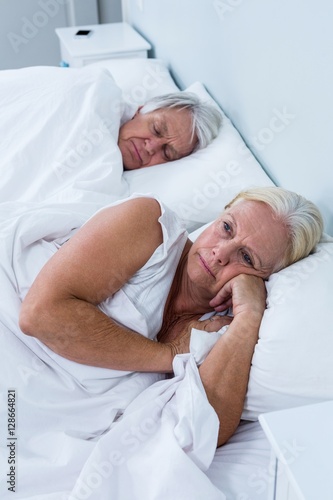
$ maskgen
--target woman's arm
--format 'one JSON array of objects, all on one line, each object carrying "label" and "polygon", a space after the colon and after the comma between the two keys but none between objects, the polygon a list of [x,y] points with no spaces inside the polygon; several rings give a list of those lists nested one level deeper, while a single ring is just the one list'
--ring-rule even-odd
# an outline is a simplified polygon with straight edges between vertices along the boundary
[{"label": "woman's arm", "polygon": [[219,418],[220,424],[217,447],[223,445],[234,433],[240,421],[244,403],[253,353],[258,339],[259,329],[266,304],[266,289],[262,279],[254,276],[239,275],[228,282],[219,292],[214,300],[214,306],[220,310],[224,310],[232,304],[234,317],[232,321],[228,316],[215,316],[213,320],[198,321],[201,315],[186,315],[181,318],[159,338],[160,342],[174,342],[176,351],[180,347],[179,354],[183,346],[188,346],[192,327],[210,332],[217,331],[225,325],[229,325],[228,329],[220,338],[199,368],[199,372],[209,401],[215,410]]},{"label": "woman's arm", "polygon": [[262,279],[254,276],[241,275],[228,282],[220,293],[220,300],[232,298],[234,318],[227,331],[221,337],[200,367],[199,372],[209,400],[218,415],[220,422],[218,441],[218,446],[224,444],[236,430],[240,420],[244,403],[253,353],[258,339],[259,330],[266,303],[266,292],[264,283]]},{"label": "woman's arm", "polygon": [[145,264],[162,241],[162,232],[158,219],[161,213],[159,204],[156,200],[148,198],[138,198],[103,210],[87,222],[49,261],[40,272],[23,302],[20,317],[20,326],[23,332],[39,339],[57,353],[69,359],[85,364],[122,370],[162,372],[172,371],[172,346],[158,343],[119,325],[98,309],[97,305],[115,293],[129,280],[131,276]]}]

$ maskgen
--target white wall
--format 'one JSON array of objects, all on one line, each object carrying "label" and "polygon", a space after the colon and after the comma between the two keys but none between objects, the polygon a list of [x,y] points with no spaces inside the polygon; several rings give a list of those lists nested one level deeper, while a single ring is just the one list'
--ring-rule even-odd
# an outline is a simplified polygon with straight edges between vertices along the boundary
[{"label": "white wall", "polygon": [[57,2],[50,4],[41,0],[1,0],[0,7],[0,69],[18,68],[23,66],[36,65],[58,64],[60,57],[58,41],[54,31],[56,26],[67,26],[66,10],[64,6]]},{"label": "white wall", "polygon": [[99,0],[99,4],[94,0],[0,0],[0,69],[7,69],[35,65],[58,65],[60,60],[59,42],[55,32],[55,28],[76,24],[93,24],[99,22],[99,13],[101,22],[115,22],[121,20],[121,0]]},{"label": "white wall", "polygon": [[100,23],[121,22],[122,20],[122,11],[121,0],[98,0],[99,8]]},{"label": "white wall", "polygon": [[265,169],[277,184],[301,193],[317,203],[325,216],[326,228],[333,235],[333,150],[332,127],[333,105],[333,4],[331,0],[278,0],[123,0],[124,19],[131,23],[154,47],[154,56],[165,59],[170,65],[174,76],[182,89],[197,80],[201,80],[230,117]]}]

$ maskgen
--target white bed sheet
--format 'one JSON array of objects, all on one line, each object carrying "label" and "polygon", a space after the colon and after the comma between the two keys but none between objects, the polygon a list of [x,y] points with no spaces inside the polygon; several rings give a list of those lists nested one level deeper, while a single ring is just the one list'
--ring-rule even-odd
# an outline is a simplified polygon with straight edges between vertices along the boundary
[{"label": "white bed sheet", "polygon": [[[216,414],[208,403],[192,356],[181,356],[176,359],[174,379],[162,380],[160,375],[148,374],[125,374],[111,370],[89,367],[87,380],[82,382],[82,366],[72,362],[70,371],[57,361],[39,341],[21,334],[17,323],[20,304],[19,296],[24,296],[28,281],[32,279],[46,260],[55,252],[57,247],[51,240],[62,239],[90,215],[86,203],[64,204],[59,212],[59,204],[21,206],[14,214],[12,204],[3,204],[0,220],[0,229],[5,241],[0,248],[1,316],[0,351],[2,355],[0,378],[2,382],[0,420],[7,422],[6,398],[8,389],[15,389],[17,416],[16,441],[17,499],[53,498],[57,499],[103,498],[172,499],[178,493],[182,499],[199,499],[206,495],[213,499],[226,499],[224,484],[229,491],[247,488],[234,479],[233,469],[245,479],[253,473],[253,462],[244,464],[243,450],[239,453],[237,440],[218,451],[210,469],[210,465],[214,457],[218,425]],[[0,471],[8,471],[8,432],[4,426],[1,431]],[[12,498],[3,475],[0,479],[0,498]],[[232,466],[223,464],[231,453],[238,458]],[[124,416],[113,424],[114,419],[125,411]]]},{"label": "white bed sheet", "polygon": [[[1,388],[0,401],[0,497],[5,499],[14,497],[7,482],[9,443],[7,401],[7,390],[16,390],[16,499],[73,500],[81,498],[116,499],[160,499],[187,498],[234,499],[261,498],[249,478],[268,463],[268,446],[255,424],[240,428],[233,439],[214,455],[217,429],[217,417],[207,401],[192,356],[177,357],[175,368],[177,376],[171,380],[160,380],[160,375],[136,374],[114,376],[113,371],[89,368],[90,377],[85,384],[75,374],[75,368],[70,372],[58,363],[38,341],[22,334],[18,327],[19,300],[25,293],[28,285],[46,261],[57,249],[51,240],[66,238],[99,208],[128,194],[122,175],[121,158],[116,144],[118,127],[123,108],[119,92],[108,72],[87,70],[73,73],[61,73],[62,86],[59,87],[59,68],[50,68],[42,72],[52,92],[41,94],[40,73],[32,67],[26,74],[24,84],[16,82],[14,72],[3,72],[0,77],[2,120],[0,125],[2,136],[0,171],[0,195],[1,199],[0,228],[3,243],[0,248],[0,350],[1,354],[0,373]],[[75,100],[79,101],[80,112],[74,116],[70,109]],[[59,98],[66,96],[68,106],[59,108]],[[125,447],[124,455],[110,454],[121,446]],[[26,171],[37,179],[33,184],[27,182]],[[70,163],[73,153],[80,154],[78,163]],[[56,73],[58,84],[50,87]],[[156,403],[158,412],[152,417]],[[127,409],[124,416],[113,423]],[[84,485],[92,491],[84,492]]]},{"label": "white bed sheet", "polygon": [[1,112],[0,131],[0,202],[15,201],[41,202],[48,201],[66,202],[82,201],[102,203],[109,203],[127,195],[128,191],[127,183],[122,176],[123,171],[121,155],[117,144],[119,125],[125,107],[120,90],[109,73],[104,69],[86,67],[82,69],[67,71],[62,68],[50,67],[33,67],[20,70],[9,70],[0,72],[0,108]]}]

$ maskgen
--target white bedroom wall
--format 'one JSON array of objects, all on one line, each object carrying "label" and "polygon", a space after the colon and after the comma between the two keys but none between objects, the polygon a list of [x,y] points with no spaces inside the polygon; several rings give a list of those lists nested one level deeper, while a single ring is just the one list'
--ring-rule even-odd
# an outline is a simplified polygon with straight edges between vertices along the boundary
[{"label": "white bedroom wall", "polygon": [[65,7],[58,2],[50,3],[37,0],[0,0],[0,69],[18,68],[20,67],[34,65],[58,64],[60,56],[58,40],[54,32],[55,26],[67,26],[67,16]]},{"label": "white bedroom wall", "polygon": [[121,22],[122,20],[122,9],[121,0],[98,0],[99,8],[100,23]]},{"label": "white bedroom wall", "polygon": [[60,60],[59,42],[55,32],[55,28],[71,25],[90,24],[101,22],[116,22],[121,20],[121,0],[0,0],[0,69],[7,69],[35,65],[58,65]]},{"label": "white bedroom wall", "polygon": [[201,80],[230,117],[265,169],[277,184],[299,192],[316,202],[324,213],[327,230],[333,235],[333,151],[332,128],[333,104],[333,3],[329,0],[314,2],[310,0],[250,0],[129,0],[123,0],[124,19],[131,23],[156,48],[152,53],[168,62],[179,85],[183,88],[197,80]]}]

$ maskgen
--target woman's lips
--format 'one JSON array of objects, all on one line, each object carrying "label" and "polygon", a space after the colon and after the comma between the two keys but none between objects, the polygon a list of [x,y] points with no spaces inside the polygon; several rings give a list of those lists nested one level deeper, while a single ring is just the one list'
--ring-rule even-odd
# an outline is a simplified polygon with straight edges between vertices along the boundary
[{"label": "woman's lips", "polygon": [[132,141],[131,141],[133,145],[134,150],[136,154],[137,158],[139,161],[142,166],[142,159],[140,154],[134,142]]},{"label": "woman's lips", "polygon": [[215,277],[213,273],[212,272],[204,259],[199,255],[199,258],[205,270],[215,279]]}]

